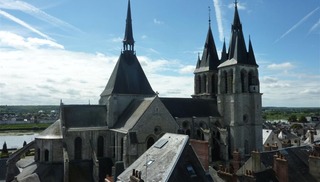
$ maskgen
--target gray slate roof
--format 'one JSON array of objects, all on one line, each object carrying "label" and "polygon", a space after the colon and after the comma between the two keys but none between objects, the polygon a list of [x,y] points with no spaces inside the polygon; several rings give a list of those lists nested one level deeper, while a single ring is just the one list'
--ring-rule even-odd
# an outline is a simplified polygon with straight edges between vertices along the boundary
[{"label": "gray slate roof", "polygon": [[133,128],[135,124],[136,124],[147,109],[151,104],[154,101],[155,97],[148,97],[150,98],[146,98],[136,99],[131,102],[127,108],[120,117],[120,118],[114,127],[113,130],[116,130],[120,132],[124,132],[126,133],[131,129]]},{"label": "gray slate roof", "polygon": [[204,47],[203,53],[202,54],[202,58],[198,60],[195,72],[213,70],[217,70],[217,68],[220,63],[216,49],[215,43],[214,40],[211,29],[210,25],[209,27],[206,40]]},{"label": "gray slate roof", "polygon": [[62,119],[64,123],[67,128],[72,128],[72,127],[76,128],[83,127],[97,127],[106,126],[107,110],[106,106],[104,105],[61,105],[61,109]]},{"label": "gray slate roof", "polygon": [[160,98],[160,99],[166,107],[173,117],[181,117],[179,118],[188,117],[194,117],[192,116],[199,117],[207,117],[209,116],[218,117],[222,116],[218,112],[216,103],[214,100],[206,99],[183,98]]},{"label": "gray slate roof", "polygon": [[105,89],[100,96],[107,96],[113,94],[136,94],[155,95],[155,93],[152,89],[138,60],[135,54],[129,51],[122,52],[109,80]]}]

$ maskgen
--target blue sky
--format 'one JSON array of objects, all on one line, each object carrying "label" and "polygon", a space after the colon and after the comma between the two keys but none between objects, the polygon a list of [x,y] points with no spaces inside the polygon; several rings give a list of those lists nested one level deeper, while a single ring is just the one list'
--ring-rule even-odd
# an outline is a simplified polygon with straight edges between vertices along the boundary
[{"label": "blue sky", "polygon": [[[127,0],[99,0],[91,1],[79,0],[75,1],[67,0],[58,0],[54,1],[44,0],[38,1],[34,0],[22,1],[0,0],[0,105],[12,105],[59,104],[61,98],[65,104],[75,104],[98,103],[99,96],[106,84],[121,51],[124,32],[127,6]],[[237,3],[247,45],[250,35],[259,69],[263,106],[320,107],[320,0],[301,1],[297,0],[290,1],[266,0],[242,0]],[[131,2],[135,48],[139,60],[154,90],[159,92],[161,97],[189,97],[193,92],[193,74],[198,54],[202,52],[208,28],[209,10],[210,5],[211,26],[218,52],[221,51],[224,38],[228,46],[234,11],[233,1],[213,0],[164,0],[160,1],[150,0],[132,0]]]}]

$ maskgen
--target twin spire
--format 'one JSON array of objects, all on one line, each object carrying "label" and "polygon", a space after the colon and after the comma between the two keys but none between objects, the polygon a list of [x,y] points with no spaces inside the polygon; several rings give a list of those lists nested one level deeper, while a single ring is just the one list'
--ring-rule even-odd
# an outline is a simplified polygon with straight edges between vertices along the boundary
[{"label": "twin spire", "polygon": [[209,8],[209,28],[204,48],[202,58],[198,56],[198,60],[195,72],[207,70],[213,70],[217,69],[219,65],[225,61],[229,60],[234,59],[236,60],[238,64],[242,64],[257,65],[256,62],[252,47],[251,41],[249,38],[249,48],[248,53],[246,46],[245,41],[242,30],[242,26],[239,15],[237,5],[238,1],[235,1],[235,11],[234,16],[233,23],[231,27],[231,37],[229,45],[228,52],[227,51],[225,41],[224,41],[222,50],[221,55],[221,59],[219,60],[214,41],[212,34],[211,28],[210,7]]}]

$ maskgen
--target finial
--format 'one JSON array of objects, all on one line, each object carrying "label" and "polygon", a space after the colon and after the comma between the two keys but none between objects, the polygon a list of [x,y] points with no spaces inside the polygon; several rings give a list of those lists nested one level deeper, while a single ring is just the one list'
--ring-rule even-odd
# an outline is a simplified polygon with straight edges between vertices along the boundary
[{"label": "finial", "polygon": [[211,15],[211,10],[210,6],[208,6],[209,20],[209,27],[211,24],[211,18],[210,13]]},{"label": "finial", "polygon": [[235,6],[236,8],[238,3],[237,0],[235,0],[234,5],[235,3]]}]

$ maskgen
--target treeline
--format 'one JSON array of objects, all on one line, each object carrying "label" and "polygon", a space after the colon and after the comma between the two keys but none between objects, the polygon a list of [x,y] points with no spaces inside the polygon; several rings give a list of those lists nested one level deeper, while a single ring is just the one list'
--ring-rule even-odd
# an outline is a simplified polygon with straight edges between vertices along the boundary
[{"label": "treeline", "polygon": [[30,105],[22,106],[24,105],[18,106],[14,106],[8,105],[10,106],[4,105],[0,105],[0,113],[4,114],[5,113],[35,113],[40,111],[41,110],[46,113],[51,112],[53,110],[57,111],[59,110],[59,106],[57,105],[38,105],[32,106],[34,105]]},{"label": "treeline", "polygon": [[262,112],[262,116],[264,120],[289,120],[300,121],[301,119],[301,122],[305,121],[304,118],[309,117],[315,116],[319,117],[320,115],[320,108],[299,108],[281,107],[263,107]]}]

